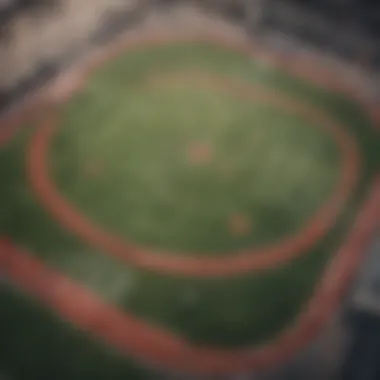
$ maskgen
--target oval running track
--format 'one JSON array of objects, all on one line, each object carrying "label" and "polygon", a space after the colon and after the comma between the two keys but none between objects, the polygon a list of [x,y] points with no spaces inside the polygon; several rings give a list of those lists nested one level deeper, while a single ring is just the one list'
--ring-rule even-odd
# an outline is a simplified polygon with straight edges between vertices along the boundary
[{"label": "oval running track", "polygon": [[[64,319],[111,344],[135,359],[172,370],[201,374],[235,374],[240,372],[255,371],[273,366],[290,357],[314,338],[331,316],[346,289],[364,254],[364,250],[377,225],[380,212],[380,176],[375,182],[350,234],[334,257],[315,290],[314,294],[309,303],[292,326],[282,332],[277,338],[265,345],[250,349],[225,350],[215,347],[196,347],[165,330],[153,327],[104,303],[94,294],[87,289],[53,270],[27,252],[17,248],[10,238],[5,236],[0,238],[0,266],[3,272],[8,275],[14,284],[55,311]],[[303,77],[318,86],[347,94],[361,103],[373,118],[374,126],[380,130],[380,109],[358,97],[354,88],[350,89],[339,79],[341,75],[339,71],[317,65],[304,57],[294,57],[268,53],[251,44],[239,44],[225,36],[203,34],[186,39],[192,42],[201,40],[217,44],[249,54],[255,54],[255,59],[263,59],[275,66],[285,70],[294,76]],[[160,44],[167,42],[184,42],[185,37],[156,36],[147,38],[124,37],[112,44],[101,53],[84,62],[82,72],[84,76],[127,48]],[[3,128],[0,132],[0,142],[4,144],[10,137]],[[28,115],[26,111],[18,121],[27,120]],[[40,100],[41,106],[49,99]]]},{"label": "oval running track", "polygon": [[275,244],[265,247],[254,248],[213,257],[202,257],[191,253],[185,255],[176,253],[151,251],[126,242],[120,237],[106,231],[74,208],[59,192],[49,175],[48,154],[51,141],[58,129],[57,114],[46,117],[41,123],[31,142],[27,162],[29,180],[40,202],[61,224],[65,228],[78,236],[88,243],[117,258],[137,266],[164,273],[172,273],[191,276],[231,276],[274,267],[307,252],[314,245],[331,229],[352,193],[358,178],[360,158],[354,138],[346,132],[344,127],[318,109],[308,104],[300,103],[282,94],[260,87],[243,84],[233,80],[209,74],[190,74],[191,81],[200,85],[215,88],[219,91],[223,91],[243,100],[269,104],[300,116],[306,120],[312,120],[323,132],[327,132],[334,141],[341,155],[341,171],[335,187],[327,202],[318,211],[299,231]]}]

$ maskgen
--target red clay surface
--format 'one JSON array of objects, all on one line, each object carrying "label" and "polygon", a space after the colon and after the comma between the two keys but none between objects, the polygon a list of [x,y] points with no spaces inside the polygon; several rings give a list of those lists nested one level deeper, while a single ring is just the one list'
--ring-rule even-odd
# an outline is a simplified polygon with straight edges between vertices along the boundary
[{"label": "red clay surface", "polygon": [[320,110],[263,88],[253,87],[219,77],[202,74],[197,82],[203,85],[212,85],[223,91],[232,92],[236,97],[252,101],[268,103],[278,108],[283,108],[308,120],[312,120],[325,132],[329,133],[334,140],[341,154],[341,172],[331,195],[323,207],[295,234],[267,247],[256,247],[225,255],[210,257],[192,254],[184,255],[167,252],[150,251],[126,241],[121,237],[107,231],[77,210],[61,195],[48,173],[48,156],[50,144],[59,127],[57,117],[49,116],[43,120],[32,140],[27,160],[29,179],[40,202],[65,228],[79,236],[89,244],[96,247],[118,259],[144,268],[167,273],[195,276],[230,276],[276,266],[301,254],[305,253],[331,229],[351,194],[357,180],[359,171],[359,156],[354,139],[346,132],[345,128],[327,116]]},{"label": "red clay surface", "polygon": [[336,254],[316,289],[307,307],[299,316],[294,326],[285,330],[272,342],[257,348],[248,349],[234,349],[230,350],[204,346],[194,346],[166,330],[154,327],[105,303],[87,289],[49,268],[26,252],[19,250],[7,239],[0,240],[0,266],[16,285],[54,311],[64,319],[140,361],[147,362],[171,370],[210,374],[223,374],[257,370],[279,363],[294,354],[311,340],[329,319],[359,263],[365,247],[378,219],[380,207],[380,177],[376,182],[368,199],[362,210],[349,237]]},{"label": "red clay surface", "polygon": [[29,118],[33,117],[31,110],[28,110],[24,113],[19,114],[13,113],[7,116],[5,121],[0,120],[0,147],[5,145],[10,142],[17,132],[20,127],[21,127],[23,122]]},{"label": "red clay surface", "polygon": [[229,217],[228,222],[228,229],[231,235],[236,236],[242,236],[246,235],[250,232],[253,227],[251,219],[247,216],[243,214],[236,214]]},{"label": "red clay surface", "polygon": [[[380,211],[380,177],[374,184],[350,234],[335,255],[316,287],[314,294],[304,311],[300,313],[294,325],[284,330],[277,338],[265,345],[250,349],[222,349],[217,347],[195,346],[166,330],[152,326],[105,303],[95,294],[61,274],[54,271],[28,253],[19,249],[6,237],[0,239],[0,267],[18,287],[55,311],[63,318],[140,361],[148,362],[167,369],[204,374],[224,374],[251,371],[271,367],[290,357],[314,338],[329,319],[337,306],[360,262],[370,238],[377,224]],[[272,102],[280,102],[282,106],[315,118],[321,126],[331,133],[341,150],[344,163],[342,168],[340,184],[332,197],[337,204],[329,200],[325,210],[319,217],[315,232],[319,231],[312,244],[331,227],[344,202],[340,198],[345,191],[349,194],[356,181],[358,166],[358,157],[354,142],[335,124],[319,111],[295,104],[286,98],[280,98],[276,95],[268,98]],[[34,138],[30,151],[30,175],[34,185],[41,194],[53,185],[47,176],[45,159],[50,139],[57,130],[57,117],[45,117]],[[268,55],[272,63],[285,69],[296,76],[302,76],[313,82],[331,89],[347,92],[338,80],[338,76],[298,57],[293,61],[284,62],[282,57]],[[83,69],[83,76],[127,47],[137,47],[142,40],[126,39],[113,45],[105,53],[86,63]],[[153,254],[148,257],[154,262],[147,265],[151,268],[168,271],[167,264],[176,270],[183,265],[175,258],[165,258],[166,263],[154,261],[162,256]],[[236,274],[247,269],[243,263],[228,268],[216,269],[206,266],[204,275],[229,275],[232,269]],[[75,225],[83,217],[74,210],[52,204],[53,209],[62,212],[66,223],[74,220]],[[237,50],[252,53],[251,47],[236,45],[212,36],[205,36],[207,40],[225,45]],[[110,242],[115,255],[125,259],[124,242],[113,241],[112,235]],[[97,227],[85,223],[79,225],[82,233],[91,240]],[[276,256],[265,264],[253,264],[250,270],[261,269],[267,266],[278,265],[281,260]],[[239,87],[240,96],[252,99],[252,89],[243,90]],[[169,39],[157,37],[146,42],[150,45],[159,44]],[[0,144],[8,140],[7,131],[1,130]],[[93,243],[104,244],[103,237]],[[263,56],[262,52],[256,51],[258,58]],[[310,243],[310,236],[303,243]],[[260,91],[260,102],[264,96]],[[58,193],[57,202],[62,200]],[[282,258],[287,261],[292,256]],[[197,274],[199,264],[195,264]],[[302,73],[298,72],[301,64]]]},{"label": "red clay surface", "polygon": [[211,144],[201,143],[197,143],[195,144],[191,144],[188,149],[187,156],[188,163],[191,165],[200,166],[209,164],[212,161],[213,157],[213,147]]}]

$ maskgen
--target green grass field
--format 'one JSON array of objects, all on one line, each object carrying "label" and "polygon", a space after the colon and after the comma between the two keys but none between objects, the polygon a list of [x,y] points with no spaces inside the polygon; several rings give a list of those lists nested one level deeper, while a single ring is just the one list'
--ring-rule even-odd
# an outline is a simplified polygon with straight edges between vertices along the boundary
[{"label": "green grass field", "polygon": [[[316,122],[261,102],[242,101],[233,95],[185,78],[151,85],[154,80],[191,72],[211,73],[249,84],[264,86],[325,111],[332,118],[345,125],[348,133],[355,138],[361,158],[359,179],[344,209],[326,236],[301,256],[278,267],[261,272],[225,278],[201,278],[162,274],[118,262],[67,231],[43,208],[31,188],[26,172],[26,151],[36,128],[33,124],[25,128],[7,145],[0,148],[0,232],[53,267],[89,287],[107,301],[153,324],[164,326],[196,343],[230,346],[260,344],[272,338],[293,320],[309,298],[326,265],[346,236],[359,210],[380,163],[380,142],[363,110],[344,96],[327,92],[254,61],[246,56],[206,44],[189,44],[157,47],[126,53],[93,75],[84,90],[63,107],[60,113],[60,128],[50,147],[48,169],[58,189],[78,209],[108,231],[115,232],[142,247],[168,251],[173,255],[198,255],[202,257],[233,254],[236,250],[276,243],[303,226],[327,200],[335,185],[342,166],[341,157],[334,140]],[[140,372],[118,355],[58,320],[52,314],[14,290],[2,290],[0,321],[1,336],[0,365],[20,379],[49,378],[53,379],[139,378]],[[243,219],[242,226],[231,226],[231,218],[238,215]]]},{"label": "green grass field", "polygon": [[[205,254],[271,242],[287,235],[302,225],[324,202],[330,193],[339,169],[339,158],[332,140],[316,128],[308,127],[307,122],[268,106],[256,105],[213,92],[187,88],[186,84],[173,89],[164,85],[152,91],[126,91],[121,97],[125,103],[121,106],[117,97],[108,100],[109,104],[98,116],[85,104],[92,95],[86,93],[71,105],[61,133],[55,140],[51,153],[51,172],[60,188],[81,210],[103,225],[140,243],[157,248],[199,252]],[[252,232],[238,239],[228,232],[228,216],[243,213],[253,221]],[[192,148],[200,150],[199,143],[210,151],[205,163],[193,163],[190,156]],[[109,120],[105,115],[113,115]]]}]

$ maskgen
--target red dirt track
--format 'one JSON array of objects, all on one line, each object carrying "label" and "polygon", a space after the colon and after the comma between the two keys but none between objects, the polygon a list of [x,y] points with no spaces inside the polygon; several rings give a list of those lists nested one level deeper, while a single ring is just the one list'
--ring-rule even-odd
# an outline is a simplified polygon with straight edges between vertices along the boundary
[{"label": "red dirt track", "polygon": [[[380,176],[374,184],[351,232],[335,255],[316,287],[312,297],[293,325],[284,330],[272,341],[258,347],[242,349],[223,349],[218,347],[196,346],[169,331],[157,326],[153,326],[106,303],[88,289],[50,268],[31,254],[18,248],[9,238],[0,236],[0,267],[16,286],[56,312],[59,316],[139,361],[152,364],[170,370],[201,374],[232,374],[259,370],[274,366],[290,357],[312,340],[329,319],[337,306],[360,262],[370,238],[378,222],[380,211]],[[49,177],[47,169],[49,144],[58,129],[58,116],[56,112],[45,114],[32,140],[29,151],[28,171],[31,183],[42,204],[66,228],[75,233],[91,244],[102,248],[110,254],[122,260],[157,271],[197,276],[228,276],[276,266],[302,253],[318,241],[333,225],[356,184],[360,163],[360,159],[355,142],[344,129],[317,109],[306,104],[296,103],[289,98],[261,88],[257,91],[251,87],[208,76],[209,80],[222,91],[229,91],[245,100],[264,101],[286,109],[313,120],[333,137],[340,150],[342,159],[341,175],[331,197],[318,213],[297,236],[293,236],[279,245],[220,258],[206,258],[182,257],[151,252],[127,244],[120,238],[107,233],[73,208],[58,192]],[[322,69],[299,59],[285,62],[278,58],[273,64],[284,68],[296,76],[301,76],[326,87],[343,90],[334,72],[327,77]],[[102,55],[83,65],[84,78],[94,69],[127,48],[136,47],[143,41],[127,39],[112,46]],[[237,45],[213,36],[204,36],[206,40],[252,55],[251,47]],[[159,37],[145,41],[145,45],[161,44],[167,40]],[[0,145],[8,141],[7,131],[0,131]],[[302,73],[297,73],[297,68],[304,65]],[[257,52],[259,58],[264,54]]]},{"label": "red dirt track", "polygon": [[289,357],[311,340],[328,320],[345,289],[360,260],[363,249],[373,231],[373,227],[378,220],[378,213],[380,209],[380,179],[378,179],[367,202],[358,218],[351,234],[335,256],[304,312],[299,315],[295,325],[284,331],[272,342],[254,349],[231,350],[201,346],[193,346],[166,330],[151,326],[102,302],[99,298],[80,285],[48,268],[40,261],[13,246],[7,239],[0,240],[0,259],[1,267],[17,286],[55,311],[64,319],[81,328],[140,361],[147,362],[175,371],[184,371],[194,373],[222,374],[256,370],[273,365]]},{"label": "red dirt track", "polygon": [[211,75],[195,75],[190,75],[192,81],[202,86],[211,85],[219,90],[230,93],[239,98],[246,100],[269,104],[296,114],[308,120],[313,120],[323,132],[327,132],[334,140],[341,154],[341,172],[333,192],[325,204],[301,230],[274,245],[255,248],[216,257],[203,257],[195,255],[180,255],[175,253],[153,252],[126,242],[121,238],[105,231],[75,209],[58,191],[48,174],[48,153],[51,140],[57,131],[57,117],[49,116],[45,118],[36,133],[30,145],[28,160],[28,171],[31,184],[40,202],[65,228],[74,233],[90,244],[125,262],[156,271],[193,276],[231,276],[277,266],[304,253],[321,239],[332,227],[347,201],[357,180],[359,171],[359,156],[354,139],[338,124],[317,108],[296,101],[267,89],[254,87]]}]

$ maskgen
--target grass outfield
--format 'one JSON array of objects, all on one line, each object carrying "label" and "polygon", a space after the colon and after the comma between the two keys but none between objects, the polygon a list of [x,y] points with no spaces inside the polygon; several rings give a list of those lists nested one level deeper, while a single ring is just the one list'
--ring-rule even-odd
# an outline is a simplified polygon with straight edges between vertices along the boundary
[{"label": "grass outfield", "polygon": [[[336,142],[319,124],[318,120],[311,120],[266,102],[243,100],[233,94],[205,84],[204,75],[208,73],[258,89],[262,86],[323,111],[344,127],[344,131],[355,140],[360,160],[359,174],[348,200],[327,233],[307,251],[290,261],[269,269],[230,277],[202,277],[160,273],[118,261],[101,249],[96,249],[66,229],[41,204],[30,184],[27,164],[31,143],[40,126],[33,124],[21,130],[10,143],[0,148],[0,234],[9,236],[18,246],[23,247],[48,264],[92,289],[105,300],[145,320],[171,330],[193,342],[230,347],[258,344],[268,341],[293,321],[310,297],[326,265],[347,235],[379,168],[380,141],[364,111],[343,96],[327,92],[254,61],[246,56],[206,44],[164,46],[127,52],[93,75],[85,88],[60,110],[56,117],[58,129],[52,138],[47,157],[47,172],[61,194],[77,209],[106,230],[117,234],[140,246],[177,257],[213,258],[234,255],[240,250],[276,244],[303,227],[327,201],[337,182],[344,163]],[[48,317],[58,344],[32,350],[40,357],[59,349],[60,339],[71,340],[63,350],[70,351],[75,338],[92,359],[108,368],[114,363],[101,348],[95,348],[83,337],[74,338],[68,326],[62,326],[16,293],[10,292],[1,301],[8,305],[1,319],[3,326],[13,326],[2,333],[10,343],[16,331],[14,327],[21,314],[31,315],[34,323]],[[34,365],[23,361],[26,353],[24,349],[11,355],[0,353],[11,367]],[[60,378],[94,378],[74,367],[72,374]]]},{"label": "grass outfield", "polygon": [[[308,128],[306,122],[269,107],[260,107],[209,91],[189,90],[184,85],[174,89],[164,85],[151,92],[142,91],[137,93],[131,89],[122,95],[125,105],[114,108],[118,98],[107,100],[111,103],[110,110],[100,110],[102,116],[97,116],[85,103],[88,99],[87,94],[73,103],[61,130],[51,146],[51,172],[56,184],[75,205],[100,224],[143,245],[158,249],[169,249],[184,253],[191,251],[201,254],[212,254],[277,241],[302,226],[313,213],[324,203],[331,191],[339,170],[339,157],[333,142],[316,128]],[[251,222],[247,233],[237,237],[229,231],[229,217],[242,214]],[[109,122],[103,115],[113,115]]]}]

